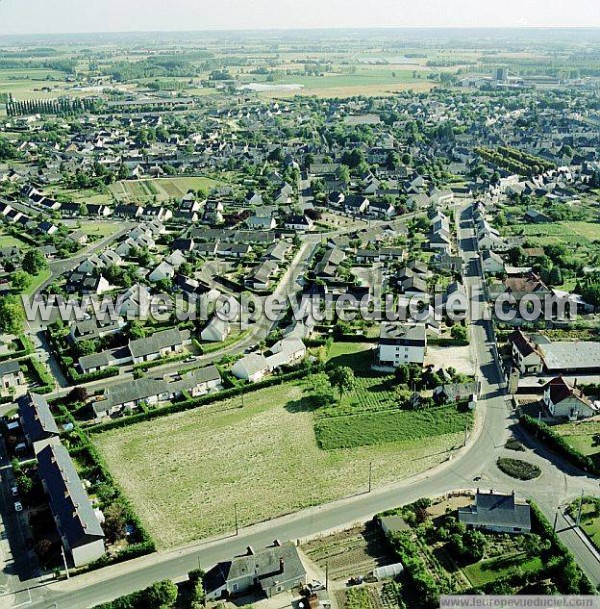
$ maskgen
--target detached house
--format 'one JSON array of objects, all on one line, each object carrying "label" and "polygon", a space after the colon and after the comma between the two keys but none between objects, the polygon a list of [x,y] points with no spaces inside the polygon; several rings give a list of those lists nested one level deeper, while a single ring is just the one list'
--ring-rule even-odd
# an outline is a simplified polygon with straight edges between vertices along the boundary
[{"label": "detached house", "polygon": [[525,375],[530,374],[536,374],[541,372],[543,367],[543,362],[541,354],[534,342],[529,339],[521,330],[517,330],[509,335],[508,341],[511,346],[512,359],[518,368],[521,374]]},{"label": "detached house", "polygon": [[376,366],[388,369],[411,363],[423,364],[427,348],[426,326],[422,324],[406,323],[390,323],[381,323],[379,343],[378,345]]},{"label": "detached house", "polygon": [[530,506],[525,502],[517,500],[514,493],[507,495],[492,492],[482,493],[478,488],[473,505],[458,510],[458,518],[460,522],[473,529],[482,529],[502,533],[529,533],[531,529],[531,521]]},{"label": "detached house", "polygon": [[558,376],[547,383],[544,388],[543,400],[545,405],[553,416],[562,418],[566,418],[572,421],[597,415],[600,409],[599,405],[592,402],[585,395],[582,390],[577,387],[576,382],[571,384],[565,380],[562,376]]},{"label": "detached house", "polygon": [[17,361],[7,361],[9,362],[0,363],[0,394],[6,390],[13,389],[24,384],[25,380],[23,374]]},{"label": "detached house", "polygon": [[280,545],[277,541],[273,546],[256,553],[249,547],[246,556],[239,556],[231,560],[220,563],[207,572],[204,580],[207,600],[211,601],[246,594],[253,590],[260,590],[266,596],[270,598],[282,592],[300,588],[306,581],[306,571],[295,546],[291,544]]}]

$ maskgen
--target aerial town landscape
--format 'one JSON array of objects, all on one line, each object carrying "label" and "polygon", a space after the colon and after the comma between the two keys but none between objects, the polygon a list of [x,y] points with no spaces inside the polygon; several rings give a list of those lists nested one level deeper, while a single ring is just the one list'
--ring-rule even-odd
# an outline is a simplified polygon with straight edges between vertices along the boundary
[{"label": "aerial town landscape", "polygon": [[15,4],[10,0],[0,11],[0,607],[42,609],[115,608],[434,609],[448,596],[595,596],[600,584],[600,29],[346,29],[18,35],[2,28]]}]

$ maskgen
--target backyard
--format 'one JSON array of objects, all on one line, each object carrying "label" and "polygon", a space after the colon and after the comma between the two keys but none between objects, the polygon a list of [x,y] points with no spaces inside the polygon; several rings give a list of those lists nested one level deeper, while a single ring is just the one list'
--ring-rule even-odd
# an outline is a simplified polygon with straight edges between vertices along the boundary
[{"label": "backyard", "polygon": [[234,530],[234,506],[237,505],[240,526],[246,525],[367,490],[370,462],[374,486],[398,481],[430,468],[446,460],[452,448],[462,443],[463,433],[445,433],[428,438],[426,443],[420,438],[402,438],[382,444],[326,451],[319,449],[313,428],[314,420],[311,400],[307,398],[307,380],[259,390],[246,396],[243,409],[240,398],[222,401],[213,405],[103,433],[93,437],[113,474],[160,547],[168,547]]}]

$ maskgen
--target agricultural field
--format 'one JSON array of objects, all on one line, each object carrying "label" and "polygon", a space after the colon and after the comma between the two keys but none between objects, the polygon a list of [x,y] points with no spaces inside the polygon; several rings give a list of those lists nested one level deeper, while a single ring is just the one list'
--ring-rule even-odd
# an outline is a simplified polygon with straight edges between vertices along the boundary
[{"label": "agricultural field", "polygon": [[596,222],[574,221],[566,221],[547,224],[517,224],[518,232],[523,234],[530,241],[535,245],[539,245],[560,244],[568,246],[580,246],[588,248],[592,245],[592,241],[597,240],[600,235],[600,225]]},{"label": "agricultural field", "polygon": [[203,190],[208,193],[211,189],[222,184],[214,179],[203,177],[175,177],[173,178],[163,178],[119,181],[109,187],[112,194],[118,202],[139,203],[153,201],[161,202],[182,197],[190,190]]},{"label": "agricultural field", "polygon": [[418,439],[403,438],[383,444],[325,451],[319,448],[315,437],[313,405],[307,395],[310,391],[308,380],[259,390],[252,393],[242,409],[239,397],[194,410],[99,434],[93,438],[111,471],[160,547],[164,548],[234,530],[234,504],[238,507],[239,521],[242,526],[367,490],[369,463],[373,462],[372,479],[375,486],[392,483],[428,469],[446,460],[452,449],[462,443],[463,433],[447,433],[434,436],[425,443]]}]

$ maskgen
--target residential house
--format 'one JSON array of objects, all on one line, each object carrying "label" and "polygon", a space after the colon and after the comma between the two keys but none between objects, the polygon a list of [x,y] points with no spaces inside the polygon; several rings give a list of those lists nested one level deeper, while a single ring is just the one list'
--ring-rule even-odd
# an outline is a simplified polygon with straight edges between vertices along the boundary
[{"label": "residential house", "polygon": [[312,230],[313,226],[313,222],[310,218],[305,215],[292,215],[287,218],[284,223],[286,229],[294,230],[298,232],[304,232]]},{"label": "residential house", "polygon": [[495,252],[488,249],[484,249],[481,253],[482,268],[485,273],[490,274],[504,273],[506,269],[503,259]]},{"label": "residential house", "polygon": [[129,342],[129,348],[134,364],[155,360],[175,353],[182,352],[185,345],[191,343],[191,336],[188,330],[181,331],[176,328],[155,332],[152,336],[134,340]]},{"label": "residential house", "polygon": [[283,592],[299,589],[306,581],[306,570],[302,562],[296,546],[290,543],[281,545],[277,541],[273,546],[255,553],[250,547],[246,556],[238,556],[231,560],[220,563],[207,572],[204,579],[204,583],[207,601],[212,601],[224,598],[230,598],[247,594],[258,589],[269,598]]},{"label": "residential house", "polygon": [[532,341],[519,329],[508,335],[508,342],[510,346],[513,361],[519,370],[521,374],[525,375],[532,374],[537,374],[541,372],[543,367],[543,361],[541,353],[538,349],[536,344]]},{"label": "residential house", "polygon": [[18,361],[9,361],[0,363],[0,393],[2,393],[6,390],[14,389],[24,384],[25,382],[24,376],[20,368]]},{"label": "residential house", "polygon": [[387,368],[395,368],[401,365],[410,363],[423,364],[427,348],[426,324],[386,322],[381,324],[377,353],[376,367]]},{"label": "residential house", "polygon": [[208,342],[223,342],[229,335],[231,330],[229,321],[222,319],[217,315],[214,315],[209,322],[201,332],[200,335],[202,340]]},{"label": "residential house", "polygon": [[47,401],[43,396],[29,392],[17,399],[17,403],[21,425],[26,439],[29,445],[34,448],[39,443],[58,437],[59,433],[59,429],[55,421]]},{"label": "residential house", "polygon": [[51,443],[37,453],[38,475],[48,498],[49,504],[62,544],[75,567],[80,567],[96,560],[103,556],[105,552],[104,540],[105,536],[96,513],[67,450],[61,443]]},{"label": "residential house", "polygon": [[526,502],[517,500],[515,493],[507,495],[493,492],[483,493],[478,488],[473,505],[458,510],[458,520],[469,528],[480,529],[502,533],[529,533],[531,529],[531,521],[530,506]]},{"label": "residential house", "polygon": [[576,381],[571,384],[561,376],[558,376],[549,381],[544,387],[543,400],[545,405],[553,416],[559,418],[566,418],[571,421],[575,421],[581,418],[586,418],[599,414],[600,408],[600,404],[592,402],[577,385]]}]

